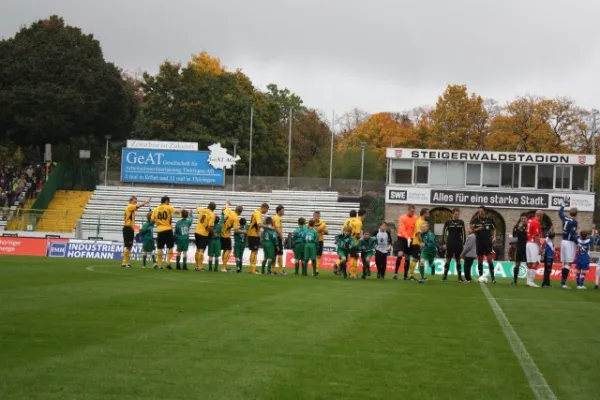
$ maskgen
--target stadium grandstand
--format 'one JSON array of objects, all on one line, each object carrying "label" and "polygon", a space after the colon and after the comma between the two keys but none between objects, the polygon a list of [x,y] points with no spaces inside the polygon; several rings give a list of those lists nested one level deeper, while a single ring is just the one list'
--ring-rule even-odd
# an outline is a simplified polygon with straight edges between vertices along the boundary
[{"label": "stadium grandstand", "polygon": [[[151,198],[151,207],[158,205],[163,195],[169,195],[174,206],[193,210],[195,214],[196,207],[206,207],[212,200],[217,206],[216,215],[220,215],[226,201],[231,199],[232,207],[239,205],[244,207],[243,217],[249,219],[252,212],[264,202],[270,203],[269,215],[274,215],[276,206],[281,205],[285,206],[284,225],[284,238],[297,227],[297,220],[301,217],[311,219],[313,211],[320,211],[322,219],[327,223],[330,233],[324,240],[324,247],[334,247],[334,236],[341,231],[342,225],[348,217],[350,210],[358,210],[359,202],[340,202],[338,192],[313,192],[276,190],[269,192],[233,192],[213,190],[187,189],[176,189],[149,187],[111,186],[98,186],[86,207],[81,220],[79,228],[82,236],[86,238],[93,237],[117,241],[122,240],[123,210],[132,196],[136,196],[141,202]],[[144,207],[136,214],[136,225],[141,226],[145,221],[145,216],[149,209]],[[195,227],[196,219],[191,231],[192,238]],[[177,220],[173,219],[173,227]]]},{"label": "stadium grandstand", "polygon": [[16,166],[8,164],[4,165],[0,165],[0,231],[6,228],[9,221],[23,209],[28,209],[33,203],[35,199],[42,191],[47,175],[53,168],[52,164],[45,165],[25,163],[20,166]]}]

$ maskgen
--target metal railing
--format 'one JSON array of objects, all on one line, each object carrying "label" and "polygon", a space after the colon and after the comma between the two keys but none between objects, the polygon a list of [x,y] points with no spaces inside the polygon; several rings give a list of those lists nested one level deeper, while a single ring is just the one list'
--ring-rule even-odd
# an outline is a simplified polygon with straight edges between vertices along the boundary
[{"label": "metal railing", "polygon": [[69,210],[55,210],[33,209],[23,210],[25,209],[16,209],[13,213],[9,221],[6,226],[6,230],[15,231],[35,231],[58,232],[71,232],[75,221],[70,219]]}]

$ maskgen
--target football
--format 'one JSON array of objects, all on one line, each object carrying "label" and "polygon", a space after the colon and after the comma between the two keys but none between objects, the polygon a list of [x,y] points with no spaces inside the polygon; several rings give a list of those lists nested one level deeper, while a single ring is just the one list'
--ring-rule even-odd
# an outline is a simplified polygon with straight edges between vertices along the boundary
[{"label": "football", "polygon": [[487,284],[488,282],[488,278],[486,276],[482,276],[478,278],[478,282],[483,284]]}]

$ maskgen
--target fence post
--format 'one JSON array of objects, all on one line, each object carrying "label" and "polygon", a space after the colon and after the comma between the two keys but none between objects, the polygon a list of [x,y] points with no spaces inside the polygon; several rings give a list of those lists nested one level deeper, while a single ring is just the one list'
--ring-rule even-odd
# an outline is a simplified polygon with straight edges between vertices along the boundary
[{"label": "fence post", "polygon": [[98,220],[96,232],[96,237],[100,237],[100,233],[99,235],[100,229],[100,222],[101,218],[100,217],[100,213],[98,216]]}]

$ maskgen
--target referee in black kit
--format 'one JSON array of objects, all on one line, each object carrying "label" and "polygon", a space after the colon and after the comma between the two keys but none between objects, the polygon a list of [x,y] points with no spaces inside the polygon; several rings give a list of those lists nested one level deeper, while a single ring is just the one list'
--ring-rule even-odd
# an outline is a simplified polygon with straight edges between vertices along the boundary
[{"label": "referee in black kit", "polygon": [[496,239],[496,229],[493,220],[488,216],[486,207],[482,205],[478,209],[478,213],[470,222],[476,235],[476,243],[478,262],[478,268],[479,276],[483,276],[483,263],[484,255],[487,260],[491,278],[493,283],[495,284],[494,267],[492,258],[493,248],[493,243]]},{"label": "referee in black kit", "polygon": [[461,259],[461,255],[466,238],[465,224],[463,220],[460,219],[460,210],[456,208],[452,210],[452,219],[445,222],[443,233],[443,241],[446,252],[446,262],[444,268],[444,273],[442,281],[446,281],[450,265],[452,259],[455,259],[456,267],[459,283],[462,283]]}]

